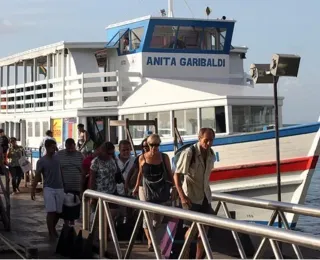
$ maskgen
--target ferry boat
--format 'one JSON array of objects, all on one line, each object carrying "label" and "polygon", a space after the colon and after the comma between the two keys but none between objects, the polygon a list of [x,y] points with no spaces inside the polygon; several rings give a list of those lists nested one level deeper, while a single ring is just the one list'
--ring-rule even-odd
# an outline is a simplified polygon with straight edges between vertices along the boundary
[{"label": "ferry boat", "polygon": [[[224,17],[220,19],[202,19],[174,18],[169,4],[168,16],[155,17],[147,16],[106,26],[106,42],[60,42],[30,50],[0,59],[0,116],[1,126],[9,137],[14,136],[26,147],[38,147],[47,129],[52,129],[59,146],[63,147],[64,140],[70,137],[77,139],[77,124],[82,123],[89,132],[92,139],[96,142],[105,141],[109,135],[111,141],[116,143],[125,137],[122,128],[108,130],[108,120],[141,119],[158,119],[158,131],[162,139],[161,150],[173,157],[173,118],[177,118],[178,128],[185,142],[197,142],[197,131],[202,127],[212,127],[217,132],[213,147],[217,158],[210,180],[210,184],[213,192],[223,192],[264,199],[277,200],[277,187],[275,153],[274,111],[273,96],[263,94],[258,86],[254,86],[250,77],[244,71],[243,64],[248,48],[231,45],[236,21]],[[315,169],[319,154],[320,122],[310,124],[282,127],[282,115],[283,97],[279,97],[280,142],[281,156],[282,201],[303,204]],[[258,209],[233,205],[229,205],[229,209],[235,212],[236,219],[261,223],[268,223],[271,213]],[[142,126],[131,127],[134,142],[139,143],[144,136],[146,128]],[[288,213],[288,220],[292,228],[296,225],[298,217]],[[33,153],[34,158],[38,158],[38,153]]]}]

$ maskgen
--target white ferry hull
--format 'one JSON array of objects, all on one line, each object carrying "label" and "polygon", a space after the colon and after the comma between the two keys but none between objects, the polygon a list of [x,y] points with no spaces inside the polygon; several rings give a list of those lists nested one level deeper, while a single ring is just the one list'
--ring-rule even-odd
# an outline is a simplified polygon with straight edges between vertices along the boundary
[{"label": "white ferry hull", "polygon": [[[277,200],[277,186],[274,130],[262,132],[217,138],[213,147],[217,157],[217,161],[210,177],[210,186],[213,192],[225,192],[237,195],[262,199],[273,200]],[[309,125],[302,125],[280,129],[281,179],[282,201],[286,202],[303,204],[318,160],[320,148],[319,140],[320,136],[319,123]],[[230,211],[235,211],[236,219],[250,221],[260,223],[267,224],[270,219],[272,212],[261,209],[228,204]],[[287,214],[289,224],[294,227],[298,221],[298,217],[291,214]],[[168,155],[172,156],[174,152],[168,151]],[[164,145],[163,150],[165,151],[167,147]],[[217,202],[213,202],[214,207]],[[224,214],[221,210],[220,214]]]}]

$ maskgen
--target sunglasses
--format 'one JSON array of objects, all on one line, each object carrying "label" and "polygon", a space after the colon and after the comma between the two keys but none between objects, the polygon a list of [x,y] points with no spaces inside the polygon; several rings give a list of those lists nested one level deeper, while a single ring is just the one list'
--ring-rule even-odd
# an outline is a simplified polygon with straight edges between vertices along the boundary
[{"label": "sunglasses", "polygon": [[156,144],[151,143],[147,144],[151,147],[159,147],[161,145],[158,143],[154,143]]}]

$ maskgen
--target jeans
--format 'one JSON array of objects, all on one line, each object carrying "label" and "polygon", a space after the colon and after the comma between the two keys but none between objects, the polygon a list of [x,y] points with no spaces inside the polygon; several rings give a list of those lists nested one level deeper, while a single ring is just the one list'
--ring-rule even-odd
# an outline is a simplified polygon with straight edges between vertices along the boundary
[{"label": "jeans", "polygon": [[23,174],[22,170],[20,166],[17,166],[13,167],[9,167],[9,170],[11,174],[12,180],[12,184],[13,192],[15,192],[20,189],[19,188],[20,183],[23,176]]}]

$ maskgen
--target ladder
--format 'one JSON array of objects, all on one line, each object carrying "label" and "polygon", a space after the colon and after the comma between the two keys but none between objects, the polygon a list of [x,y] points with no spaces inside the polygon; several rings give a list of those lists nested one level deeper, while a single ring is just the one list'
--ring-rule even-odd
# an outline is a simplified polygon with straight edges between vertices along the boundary
[{"label": "ladder", "polygon": [[127,139],[130,143],[135,156],[137,156],[137,150],[142,150],[142,149],[141,145],[134,145],[130,131],[130,126],[154,126],[155,132],[156,134],[158,131],[158,121],[156,117],[154,120],[128,120],[130,119],[122,120],[108,120],[108,137],[109,141],[111,137],[110,134],[110,128],[113,127],[124,127],[125,129],[125,139]]},{"label": "ladder", "polygon": [[174,151],[175,153],[178,149],[179,147],[179,143],[181,147],[184,144],[178,129],[177,123],[177,119],[175,118],[171,119],[173,120],[172,124],[173,128],[172,130],[174,141]]}]

